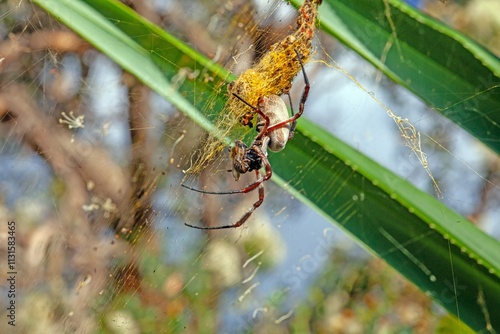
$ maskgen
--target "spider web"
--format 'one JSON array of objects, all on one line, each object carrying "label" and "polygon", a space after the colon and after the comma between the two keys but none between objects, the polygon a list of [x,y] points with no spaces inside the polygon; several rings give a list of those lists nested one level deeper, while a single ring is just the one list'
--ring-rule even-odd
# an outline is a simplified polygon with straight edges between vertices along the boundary
[{"label": "spider web", "polygon": [[[2,226],[0,251],[1,277],[5,283],[7,221],[16,221],[16,326],[20,332],[182,332],[234,332],[335,330],[349,327],[355,332],[385,328],[395,332],[406,330],[432,332],[448,318],[430,299],[381,261],[374,259],[342,231],[273,182],[266,182],[266,201],[242,228],[206,234],[184,227],[184,221],[218,225],[235,220],[256,200],[256,194],[228,196],[202,196],[178,187],[195,156],[206,149],[205,132],[165,101],[28,1],[2,2],[2,39],[0,59],[0,178]],[[457,126],[426,107],[411,94],[395,86],[354,53],[323,36],[314,40],[314,59],[305,67],[312,85],[304,116],[429,193],[434,193],[434,184],[419,160],[408,150],[387,111],[391,110],[420,131],[421,146],[443,194],[443,202],[460,213],[482,223],[481,227],[498,238],[498,187],[494,176],[498,173],[498,159]],[[189,2],[133,1],[134,9],[238,75],[249,67],[268,47],[290,32],[297,12],[285,2]],[[251,175],[235,183],[227,169],[231,166],[225,150],[208,167],[188,180],[215,190],[238,189],[252,181]],[[216,114],[217,99],[227,93],[223,82],[214,82],[208,96],[196,82],[186,99],[203,104],[206,115]],[[190,69],[179,64],[177,74],[171,82],[175,86],[205,74],[203,69]],[[316,154],[288,184],[299,183],[307,172],[325,157]],[[304,88],[301,76],[292,84],[291,99],[297,104]],[[360,213],[356,199],[337,209],[350,217]],[[0,333],[12,330],[4,315],[8,299],[2,295]],[[486,319],[494,317],[482,298],[477,299]],[[245,130],[232,135],[250,141],[255,133]],[[417,254],[409,253],[408,258],[426,271]],[[427,235],[415,235],[410,242],[423,244]],[[460,277],[450,287],[456,292],[461,290]],[[331,192],[328,185],[316,191],[325,196]],[[343,175],[345,181],[356,176],[355,170]],[[394,242],[394,248],[405,252],[407,246]],[[465,327],[451,324],[451,328],[466,332]],[[464,101],[479,92],[465,92]],[[7,295],[9,287],[2,284],[2,293]],[[334,192],[340,194],[347,181]],[[144,38],[157,38],[154,32]]]}]

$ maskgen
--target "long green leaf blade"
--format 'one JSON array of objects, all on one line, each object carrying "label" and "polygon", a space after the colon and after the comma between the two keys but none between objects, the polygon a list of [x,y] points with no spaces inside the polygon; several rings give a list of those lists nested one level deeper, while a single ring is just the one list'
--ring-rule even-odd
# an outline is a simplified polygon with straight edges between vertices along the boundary
[{"label": "long green leaf blade", "polygon": [[[213,125],[203,116],[174,88],[163,74],[158,65],[150,55],[150,50],[144,48],[138,44],[111,22],[103,17],[102,13],[80,1],[66,1],[47,0],[43,1],[33,1],[41,7],[50,12],[53,16],[72,29],[126,70],[134,75],[162,96],[168,98],[170,102],[183,111],[207,131],[214,131]],[[103,6],[112,4],[106,1],[97,2]],[[115,5],[115,12],[124,7]],[[140,27],[144,25],[135,25]]]},{"label": "long green leaf blade", "polygon": [[373,64],[394,81],[413,92],[433,108],[468,131],[496,152],[500,154],[500,60],[493,54],[462,34],[427,16],[399,0],[325,0],[320,9],[320,21],[322,29],[338,39]]},{"label": "long green leaf blade", "polygon": [[[280,156],[271,156],[272,165],[299,198],[303,197],[324,214],[338,222],[340,226],[361,242],[453,313],[459,315],[461,320],[478,330],[487,328],[485,310],[491,313],[500,308],[500,270],[499,243],[479,230],[463,217],[442,205],[429,195],[424,193],[339,140],[305,120],[301,120],[300,133]],[[499,319],[491,319],[494,328],[500,328]],[[484,304],[477,304],[480,297]]]}]

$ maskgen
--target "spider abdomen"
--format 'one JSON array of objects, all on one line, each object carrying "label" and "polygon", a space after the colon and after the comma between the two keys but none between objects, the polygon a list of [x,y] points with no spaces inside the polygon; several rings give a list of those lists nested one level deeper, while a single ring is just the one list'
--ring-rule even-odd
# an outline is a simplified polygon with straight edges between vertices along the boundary
[{"label": "spider abdomen", "polygon": [[[269,125],[270,127],[281,122],[288,120],[289,116],[287,108],[283,100],[278,95],[268,95],[270,96],[260,97],[258,107],[265,115],[269,117]],[[272,130],[267,133],[269,140],[268,148],[272,151],[277,152],[283,150],[289,140],[290,130],[290,122],[280,127]],[[261,116],[259,117],[257,125],[257,131],[261,131],[261,130],[265,123]]]}]

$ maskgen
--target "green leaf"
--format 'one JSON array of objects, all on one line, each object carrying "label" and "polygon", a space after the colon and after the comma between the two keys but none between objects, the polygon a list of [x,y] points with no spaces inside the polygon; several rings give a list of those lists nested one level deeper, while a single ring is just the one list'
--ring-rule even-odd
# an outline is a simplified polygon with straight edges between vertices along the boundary
[{"label": "green leaf", "polygon": [[[129,8],[118,3],[105,1],[86,1],[90,4],[94,4],[96,8],[91,7],[83,1],[70,1],[46,0],[44,1],[33,1],[57,19],[69,27],[113,60],[125,70],[133,74],[139,79],[160,95],[164,97],[194,120],[207,131],[214,131],[214,126],[182,95],[183,91],[194,92],[193,83],[186,80],[181,90],[174,89],[165,74],[169,74],[171,79],[178,71],[180,66],[186,66],[197,64],[192,60],[185,62],[179,60],[186,54],[182,47],[186,48],[184,44],[168,34],[162,34],[163,39],[153,41],[141,39],[144,43],[150,42],[153,49],[145,48],[129,36],[153,36],[151,30],[152,24],[138,16]],[[206,93],[210,91],[205,87],[201,90]],[[165,58],[166,50],[171,58]],[[130,21],[131,16],[139,22]],[[192,51],[191,56],[200,56]],[[201,80],[197,85],[205,85]],[[123,30],[118,28],[129,28]]]},{"label": "green leaf", "polygon": [[[303,118],[299,133],[280,156],[271,155],[270,159],[274,169],[296,196],[304,200],[328,217],[337,221],[340,226],[375,254],[383,259],[451,312],[460,316],[460,320],[477,330],[486,329],[485,310],[491,314],[500,307],[500,256],[500,246],[498,242],[485,234],[464,218],[407,182]],[[500,321],[494,317],[490,319],[495,328],[500,328]],[[477,302],[481,296],[482,303]]]},{"label": "green leaf", "polygon": [[[479,230],[464,218],[394,174],[305,119],[300,119],[297,134],[282,153],[270,155],[275,180],[303,201],[346,230],[369,250],[385,260],[423,290],[474,329],[483,330],[489,326],[500,331],[500,319],[493,314],[500,307],[500,244]],[[184,83],[177,92],[169,82],[183,66],[192,69],[209,69],[212,75],[224,79],[228,74],[164,31],[148,22],[120,3],[114,1],[34,0],[39,5],[110,57],[209,131],[214,129],[199,111],[216,89],[200,80]],[[474,91],[467,76],[473,74],[466,72],[456,73],[438,66],[432,55],[426,56],[411,57],[414,73],[419,62],[426,66],[434,65],[444,77],[439,80],[446,82],[451,81],[461,85],[462,92]],[[350,29],[377,29],[377,22],[364,19],[351,10]],[[393,19],[397,24],[398,36],[404,36],[406,31],[417,28],[411,20],[405,24],[397,14],[399,9],[393,8]],[[440,89],[436,95],[441,99],[446,95],[443,85],[437,86],[436,77],[425,75],[420,79],[418,87],[428,84],[435,89]],[[396,64],[399,59],[391,48],[385,64]],[[214,111],[221,110],[225,99],[222,94],[217,94]],[[334,7],[327,4],[322,11],[323,26],[328,25],[326,12]],[[355,38],[351,43],[360,48],[370,43]],[[464,110],[454,106],[454,113],[468,115]],[[374,15],[384,24],[383,10],[380,15]],[[362,8],[356,8],[361,13],[374,13]],[[481,95],[492,104],[488,93]],[[454,98],[464,104],[464,97],[458,97]],[[481,124],[491,130],[492,123]],[[367,6],[373,2],[359,1]],[[463,124],[475,122],[474,118]]]},{"label": "green leaf", "polygon": [[500,60],[493,54],[462,34],[427,16],[410,6],[399,0],[325,0],[320,9],[320,18],[321,28],[361,55],[397,83],[407,88],[433,108],[465,129],[496,152],[500,154]]}]

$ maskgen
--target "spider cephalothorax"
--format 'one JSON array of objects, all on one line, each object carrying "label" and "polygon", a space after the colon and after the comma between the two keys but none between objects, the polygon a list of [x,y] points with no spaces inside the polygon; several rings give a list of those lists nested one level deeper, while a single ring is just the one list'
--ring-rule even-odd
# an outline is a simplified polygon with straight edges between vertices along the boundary
[{"label": "spider cephalothorax", "polygon": [[[297,114],[294,114],[290,97],[291,116],[289,116],[286,106],[282,99],[276,95],[272,95],[259,98],[257,106],[252,106],[238,95],[233,93],[233,95],[253,110],[258,115],[258,119],[256,129],[258,133],[249,148],[240,140],[235,141],[234,145],[231,149],[230,153],[230,157],[232,161],[232,174],[237,181],[241,174],[254,171],[256,175],[256,180],[252,183],[242,189],[222,192],[215,192],[202,190],[183,185],[182,186],[191,190],[207,194],[216,194],[221,195],[226,194],[247,193],[257,188],[259,192],[259,198],[253,205],[235,224],[211,227],[202,227],[191,225],[186,223],[187,226],[199,229],[221,229],[239,227],[250,217],[254,210],[262,204],[264,199],[264,191],[263,182],[267,181],[272,175],[272,169],[267,156],[267,149],[276,152],[281,151],[293,136],[296,125],[296,120],[302,115],[308,95],[310,87],[308,79],[304,69],[300,55],[296,52],[298,60],[302,69],[305,85]],[[263,176],[260,171],[263,167],[266,173]]]},{"label": "spider cephalothorax", "polygon": [[266,144],[262,143],[270,141],[267,136],[260,141],[256,143],[254,142],[249,149],[243,142],[239,140],[235,141],[234,145],[230,151],[230,157],[233,162],[233,169],[231,170],[236,181],[238,181],[240,175],[254,170],[260,170],[263,166],[263,159],[260,157],[263,155],[267,155],[265,148]]}]

